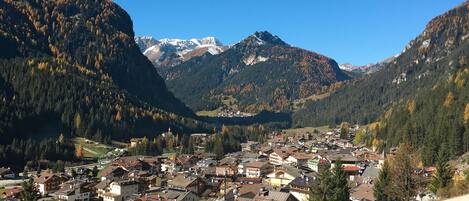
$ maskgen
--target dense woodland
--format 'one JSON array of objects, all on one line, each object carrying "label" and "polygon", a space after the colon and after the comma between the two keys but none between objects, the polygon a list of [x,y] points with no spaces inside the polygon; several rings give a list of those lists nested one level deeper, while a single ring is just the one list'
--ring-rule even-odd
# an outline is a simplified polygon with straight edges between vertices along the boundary
[{"label": "dense woodland", "polygon": [[[109,142],[113,139],[125,140],[135,136],[156,136],[169,127],[179,133],[200,132],[212,130],[208,124],[195,120],[193,112],[177,99],[166,88],[165,84],[152,65],[140,52],[133,39],[132,23],[127,13],[111,1],[32,0],[14,1],[0,1],[0,44],[3,49],[0,53],[0,153],[2,161],[19,161],[17,165],[23,165],[28,160],[53,159],[73,159],[69,155],[74,148],[59,146],[44,147],[48,139],[56,139],[62,133],[67,137],[82,136],[102,142]],[[24,159],[26,161],[12,160],[12,156]],[[15,155],[22,149],[25,155]],[[44,153],[36,150],[45,149]]]}]

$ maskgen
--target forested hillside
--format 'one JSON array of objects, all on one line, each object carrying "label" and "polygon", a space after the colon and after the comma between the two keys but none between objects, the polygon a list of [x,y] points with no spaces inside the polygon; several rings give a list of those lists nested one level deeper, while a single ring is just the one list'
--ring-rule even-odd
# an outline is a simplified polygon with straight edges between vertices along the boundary
[{"label": "forested hillside", "polygon": [[456,156],[468,151],[469,145],[469,132],[467,124],[469,116],[469,109],[467,105],[469,101],[469,89],[467,84],[468,74],[469,38],[469,14],[468,2],[432,20],[421,35],[409,43],[402,54],[380,71],[357,80],[353,81],[323,100],[308,103],[304,109],[294,114],[293,119],[295,126],[334,124],[342,122],[349,122],[365,124],[379,120],[378,136],[381,140],[382,145],[387,148],[396,146],[401,142],[410,142],[420,150],[424,163],[431,164],[435,161],[437,154],[441,151],[447,152],[451,156]]},{"label": "forested hillside", "polygon": [[356,123],[368,123],[374,121],[395,102],[412,97],[419,93],[433,87],[436,83],[447,78],[448,74],[454,72],[458,66],[458,61],[461,55],[466,55],[469,48],[467,41],[469,35],[467,9],[466,3],[432,20],[421,35],[409,43],[401,54],[380,71],[352,81],[327,98],[317,101],[309,101],[304,108],[293,115],[295,126],[335,124],[345,121]]},{"label": "forested hillside", "polygon": [[145,56],[141,54],[135,42],[131,19],[126,12],[109,0],[46,0],[24,0],[20,1],[6,0],[0,2],[0,44],[2,48],[0,55],[0,128],[1,144],[9,144],[13,138],[27,139],[25,138],[57,137],[59,133],[89,137],[101,141],[113,139],[126,139],[132,136],[155,135],[170,127],[177,132],[205,129],[206,125],[192,119],[195,115],[166,89],[165,83]]},{"label": "forested hillside", "polygon": [[257,32],[219,55],[206,54],[203,56],[194,58],[180,65],[162,71],[162,75],[166,78],[168,86],[175,94],[179,98],[187,104],[194,110],[212,110],[221,107],[235,105],[239,110],[254,113],[264,110],[275,111],[291,111],[293,107],[293,102],[298,99],[303,99],[319,93],[326,87],[333,85],[340,81],[350,79],[348,75],[341,71],[335,61],[322,55],[288,45],[278,37],[266,32]]}]

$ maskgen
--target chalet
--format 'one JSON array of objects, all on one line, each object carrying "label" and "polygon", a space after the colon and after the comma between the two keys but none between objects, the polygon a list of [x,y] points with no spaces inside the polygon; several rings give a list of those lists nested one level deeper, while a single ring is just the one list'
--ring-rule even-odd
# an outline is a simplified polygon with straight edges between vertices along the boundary
[{"label": "chalet", "polygon": [[65,183],[61,185],[61,187],[58,191],[54,193],[54,197],[58,200],[69,201],[89,201],[90,199],[91,190],[85,186],[88,185],[84,182],[76,181],[71,181]]},{"label": "chalet", "polygon": [[285,163],[296,167],[306,166],[308,160],[313,158],[313,155],[302,153],[295,153],[291,155],[290,155],[286,158]]},{"label": "chalet", "polygon": [[102,181],[107,180],[111,180],[114,178],[121,178],[129,173],[127,170],[119,166],[110,165],[108,166],[100,172],[98,174]]},{"label": "chalet", "polygon": [[216,176],[233,176],[237,174],[237,166],[231,165],[218,165],[217,167],[216,165],[215,172]]},{"label": "chalet", "polygon": [[130,147],[135,147],[143,142],[144,138],[131,138],[130,143]]},{"label": "chalet", "polygon": [[265,175],[271,172],[273,167],[266,162],[254,161],[255,162],[251,162],[245,165],[245,173],[247,178],[260,178]]},{"label": "chalet", "polygon": [[46,195],[54,192],[60,189],[60,185],[64,182],[69,180],[69,177],[63,174],[44,173],[40,175],[35,177],[34,178],[34,183],[41,195]]},{"label": "chalet", "polygon": [[15,173],[9,168],[7,168],[1,167],[0,170],[0,179],[14,179],[15,177]]},{"label": "chalet", "polygon": [[249,142],[243,143],[241,144],[242,152],[248,152],[257,151],[259,149],[260,145],[258,142],[251,141],[247,141]]},{"label": "chalet", "polygon": [[109,184],[109,191],[106,192],[101,195],[101,198],[105,201],[123,201],[129,199],[133,194],[138,193],[138,182],[131,180],[123,180],[119,181],[115,181]]},{"label": "chalet", "polygon": [[0,195],[0,200],[21,200],[21,192],[23,191],[22,187],[14,187],[12,188],[8,188],[4,189],[4,190],[1,196]]},{"label": "chalet", "polygon": [[284,187],[287,185],[296,178],[302,176],[302,173],[296,168],[291,167],[287,166],[283,166],[281,167],[276,167],[272,173],[268,174],[267,175],[267,183],[273,187]]},{"label": "chalet", "polygon": [[328,165],[329,163],[329,161],[325,159],[315,158],[311,159],[310,158],[307,162],[307,167],[312,170],[316,172],[319,172],[319,167],[322,165]]},{"label": "chalet", "polygon": [[184,191],[190,191],[198,195],[200,195],[204,192],[206,188],[205,185],[206,185],[204,181],[198,177],[194,177],[188,176],[181,174],[177,175],[177,176],[170,180],[168,180],[168,186],[170,189]]},{"label": "chalet", "polygon": [[251,200],[256,201],[273,201],[271,200],[280,201],[297,201],[299,200],[292,195],[292,194],[284,192],[272,191],[266,190],[265,188],[261,188],[260,192]]},{"label": "chalet", "polygon": [[289,154],[287,150],[281,149],[274,149],[272,153],[269,156],[269,163],[275,165],[282,165],[287,163],[286,160],[290,154]]},{"label": "chalet", "polygon": [[298,177],[291,181],[288,185],[290,192],[294,197],[300,201],[307,201],[309,198],[309,187],[317,185],[317,179],[316,181],[314,177],[305,176],[303,177]]}]

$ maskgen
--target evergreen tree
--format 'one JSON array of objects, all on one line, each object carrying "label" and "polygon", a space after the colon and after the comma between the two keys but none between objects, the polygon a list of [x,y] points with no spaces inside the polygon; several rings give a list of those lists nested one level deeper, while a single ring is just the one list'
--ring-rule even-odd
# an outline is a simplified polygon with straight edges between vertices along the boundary
[{"label": "evergreen tree", "polygon": [[219,136],[219,134],[215,139],[213,150],[213,153],[215,153],[217,158],[217,159],[221,159],[224,155],[224,149],[222,141]]},{"label": "evergreen tree", "polygon": [[333,188],[333,176],[330,170],[328,169],[320,169],[320,171],[317,178],[318,184],[317,186],[311,186],[309,190],[309,201],[331,201],[334,193]]},{"label": "evergreen tree", "polygon": [[452,178],[453,172],[451,168],[447,162],[448,161],[447,154],[444,153],[443,149],[441,149],[438,158],[436,165],[436,172],[435,174],[432,178],[432,180],[430,184],[430,190],[435,193],[437,193],[439,189],[449,186],[452,181]]},{"label": "evergreen tree", "polygon": [[94,166],[92,170],[92,175],[93,177],[97,177],[99,171],[97,167],[98,166]]},{"label": "evergreen tree", "polygon": [[194,147],[193,140],[190,136],[189,139],[189,140],[187,148],[187,153],[189,154],[193,154],[194,152]]},{"label": "evergreen tree", "polygon": [[339,201],[345,201],[350,199],[350,195],[347,177],[342,165],[340,162],[336,162],[335,166],[333,169],[333,179],[332,177],[333,184],[334,190],[333,188],[333,193],[332,200]]},{"label": "evergreen tree", "polygon": [[388,194],[388,189],[391,185],[391,181],[390,168],[387,160],[386,160],[383,165],[381,170],[380,170],[378,178],[375,182],[374,186],[373,191],[374,196],[377,201],[387,201],[391,200],[389,195]]},{"label": "evergreen tree", "polygon": [[23,191],[21,192],[21,196],[23,201],[36,201],[37,199],[37,190],[34,186],[33,180],[32,178],[28,178],[30,179],[25,180],[22,185]]}]

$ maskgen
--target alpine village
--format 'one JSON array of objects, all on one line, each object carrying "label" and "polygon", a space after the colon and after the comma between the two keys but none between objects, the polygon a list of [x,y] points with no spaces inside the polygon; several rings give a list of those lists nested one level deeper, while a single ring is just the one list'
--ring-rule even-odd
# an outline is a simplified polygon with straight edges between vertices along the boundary
[{"label": "alpine village", "polygon": [[150,36],[136,36],[130,15],[112,0],[0,0],[0,200],[133,201],[191,201],[200,200],[223,201],[392,201],[469,200],[469,2],[465,2],[433,18],[421,33],[408,43],[400,53],[380,62],[363,66],[339,64],[332,58],[291,45],[270,31],[254,30],[251,35],[227,46],[214,37],[185,40],[181,39],[156,39]]}]

